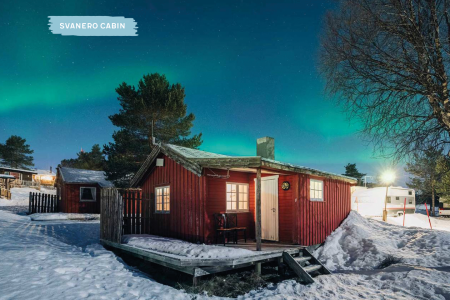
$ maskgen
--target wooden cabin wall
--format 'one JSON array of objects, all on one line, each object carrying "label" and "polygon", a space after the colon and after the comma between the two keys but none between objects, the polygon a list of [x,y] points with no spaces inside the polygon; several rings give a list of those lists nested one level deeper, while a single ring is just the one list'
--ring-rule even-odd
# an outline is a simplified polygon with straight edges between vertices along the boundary
[{"label": "wooden cabin wall", "polygon": [[[249,202],[252,194],[255,191],[251,189],[250,180],[250,174],[242,172],[229,172],[230,177],[226,179],[212,177],[207,175],[210,174],[227,175],[227,171],[214,169],[214,170],[206,169],[203,177],[206,178],[207,186],[205,226],[206,234],[206,239],[208,243],[215,243],[214,213],[226,213],[226,183],[228,182],[249,184]],[[250,211],[248,212],[241,212],[237,213],[238,219],[238,227],[247,227],[247,238],[250,239],[254,238],[255,234],[254,227],[254,220],[252,216],[251,208],[249,205]],[[239,238],[243,238],[243,232],[240,232]]]},{"label": "wooden cabin wall", "polygon": [[[192,242],[205,242],[205,237],[204,225],[205,219],[205,210],[204,212],[206,183],[204,177],[200,177],[186,169],[162,153],[159,157],[164,159],[164,166],[161,167],[151,166],[150,171],[143,180],[141,186],[144,197],[151,197],[150,210],[151,215],[149,233],[156,235],[170,237],[186,240]],[[170,186],[170,213],[155,213],[155,187]]]},{"label": "wooden cabin wall", "polygon": [[[61,183],[61,212],[68,213],[85,213],[100,214],[100,186],[96,184],[77,184]],[[96,187],[96,202],[80,202],[80,187]]]},{"label": "wooden cabin wall", "polygon": [[[343,181],[316,177],[308,175],[299,175],[299,199],[296,210],[298,213],[296,226],[294,229],[298,234],[294,242],[299,244],[308,246],[322,243],[331,232],[335,230],[348,215],[351,210],[351,184]],[[310,201],[309,184],[311,178],[324,181],[324,202],[314,201]]]}]

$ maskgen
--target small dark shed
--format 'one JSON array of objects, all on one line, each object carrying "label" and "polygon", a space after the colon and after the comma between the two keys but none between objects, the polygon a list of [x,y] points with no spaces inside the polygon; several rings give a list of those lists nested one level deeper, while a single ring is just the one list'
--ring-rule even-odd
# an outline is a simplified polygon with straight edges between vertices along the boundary
[{"label": "small dark shed", "polygon": [[105,179],[105,175],[103,171],[98,171],[70,168],[62,167],[57,170],[56,186],[58,195],[61,197],[60,211],[66,213],[100,213],[100,190],[103,188],[113,187],[113,184]]}]

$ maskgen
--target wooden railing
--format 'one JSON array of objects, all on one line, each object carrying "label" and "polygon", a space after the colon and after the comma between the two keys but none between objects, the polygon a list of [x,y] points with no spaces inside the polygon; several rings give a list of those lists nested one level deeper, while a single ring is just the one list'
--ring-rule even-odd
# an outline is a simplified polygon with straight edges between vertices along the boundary
[{"label": "wooden railing", "polygon": [[153,195],[145,195],[139,190],[126,190],[122,192],[124,212],[123,219],[123,234],[146,234],[150,233],[150,207],[151,199]]},{"label": "wooden railing", "polygon": [[38,213],[48,213],[59,212],[60,203],[60,199],[58,196],[54,195],[38,193],[30,192],[29,199],[29,214]]},{"label": "wooden railing", "polygon": [[150,233],[150,206],[153,195],[143,195],[141,190],[119,190],[112,188],[109,189],[102,189],[101,194],[101,208],[100,223],[101,231],[100,235],[102,240],[106,240],[116,243],[121,243],[122,234],[146,234]]}]

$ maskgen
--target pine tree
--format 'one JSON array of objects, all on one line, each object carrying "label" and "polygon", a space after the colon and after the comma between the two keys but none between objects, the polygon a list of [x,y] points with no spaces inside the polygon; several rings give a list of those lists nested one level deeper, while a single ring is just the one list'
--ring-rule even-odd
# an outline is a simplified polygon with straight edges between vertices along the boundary
[{"label": "pine tree", "polygon": [[431,196],[431,213],[433,217],[435,214],[435,203],[437,183],[441,180],[441,177],[446,173],[438,169],[438,161],[443,157],[442,149],[437,149],[431,148],[421,153],[416,153],[411,161],[407,163],[407,165],[404,170],[413,176],[407,184],[408,187],[420,192],[422,197],[426,198]]},{"label": "pine tree", "polygon": [[358,185],[361,185],[362,183],[362,177],[363,177],[367,174],[361,173],[360,173],[356,167],[356,164],[352,164],[348,163],[345,167],[345,173],[342,175],[356,178],[358,181]]},{"label": "pine tree", "polygon": [[21,168],[26,169],[30,167],[34,166],[33,161],[33,156],[31,156],[34,152],[26,142],[26,139],[19,137],[21,136],[12,135],[6,140],[5,144],[1,145],[0,150],[1,163],[9,166],[13,168]]},{"label": "pine tree", "polygon": [[114,142],[104,146],[104,152],[108,159],[106,165],[106,172],[108,179],[114,181],[117,186],[126,186],[152,149],[152,137],[155,137],[157,142],[169,143],[192,148],[197,148],[202,144],[201,134],[191,136],[191,130],[195,117],[193,113],[187,114],[187,106],[184,102],[185,94],[184,89],[179,83],[170,85],[165,76],[156,73],[143,76],[136,88],[123,82],[116,90],[121,107],[120,112],[109,117],[113,124],[121,129],[113,134]]},{"label": "pine tree", "polygon": [[67,167],[80,169],[93,170],[104,170],[105,160],[101,149],[99,145],[95,144],[92,148],[90,152],[86,152],[80,151],[77,155],[77,159],[66,159],[62,160],[59,166],[62,167]]}]

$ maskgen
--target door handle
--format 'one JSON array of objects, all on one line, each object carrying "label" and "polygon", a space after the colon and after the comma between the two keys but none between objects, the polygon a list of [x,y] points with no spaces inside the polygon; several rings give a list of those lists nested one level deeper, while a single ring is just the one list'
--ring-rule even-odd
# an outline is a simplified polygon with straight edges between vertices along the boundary
[{"label": "door handle", "polygon": [[274,208],[272,208],[272,211],[275,212],[277,210]]}]

